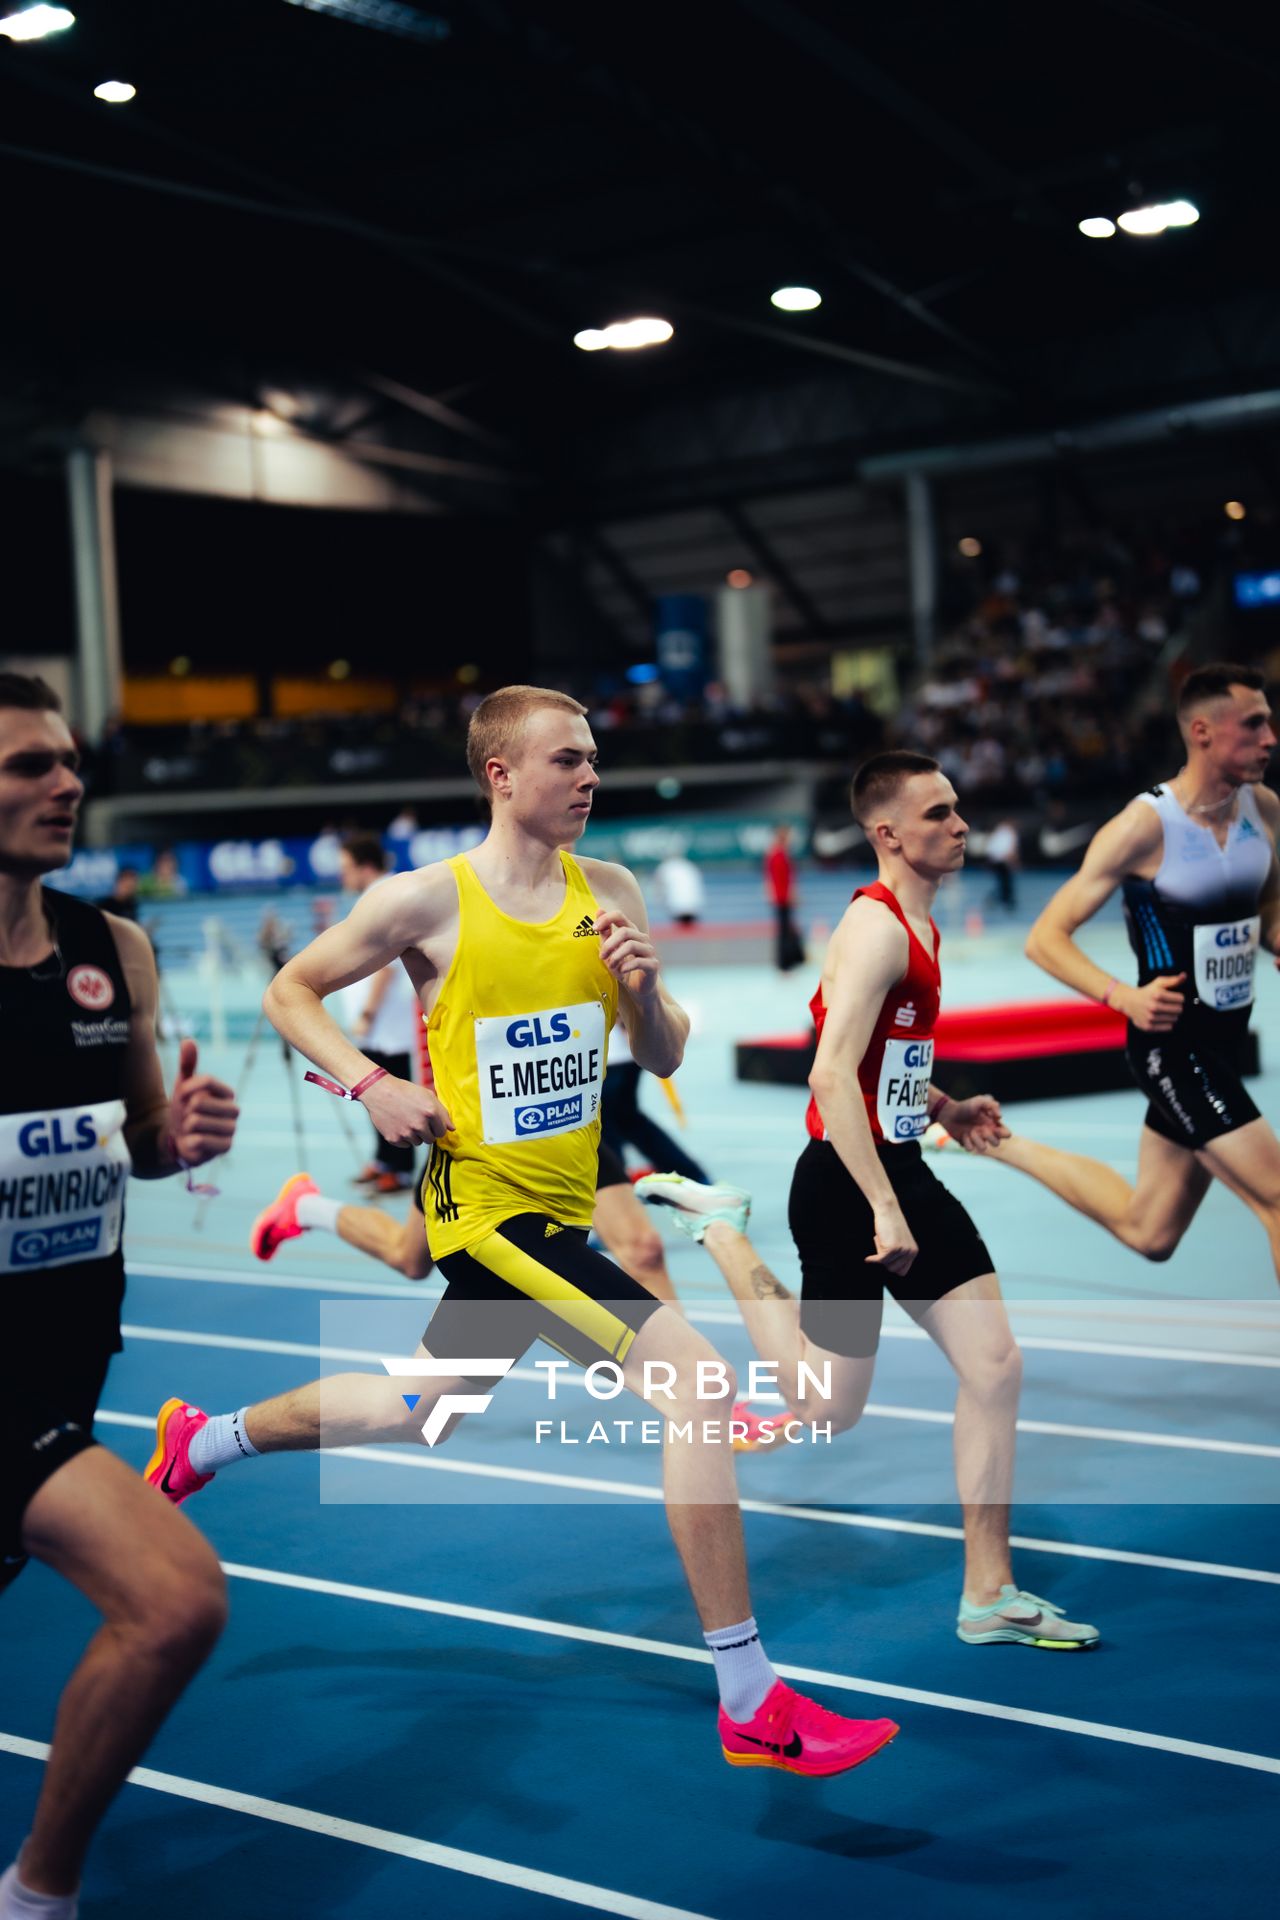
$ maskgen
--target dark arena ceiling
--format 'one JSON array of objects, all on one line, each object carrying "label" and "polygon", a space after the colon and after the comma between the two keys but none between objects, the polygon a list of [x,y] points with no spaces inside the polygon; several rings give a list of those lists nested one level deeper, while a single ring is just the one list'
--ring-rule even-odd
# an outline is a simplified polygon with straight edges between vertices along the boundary
[{"label": "dark arena ceiling", "polygon": [[[0,460],[38,465],[92,408],[229,402],[278,409],[299,431],[402,461],[401,480],[447,506],[516,513],[542,527],[834,481],[866,455],[1072,424],[1280,384],[1273,221],[1280,15],[1138,0],[1086,0],[1067,9],[996,3],[851,6],[836,0],[653,0],[643,8],[506,0],[72,0],[76,26],[39,44],[0,43],[0,156],[5,182]],[[1079,219],[1182,196],[1201,209],[1197,226],[1151,238],[1083,239]],[[673,341],[637,354],[578,352],[572,334],[639,311],[671,320]],[[796,281],[822,290],[820,310],[786,315],[768,303],[773,287]],[[129,106],[104,106],[91,89],[118,76],[139,89]]]}]

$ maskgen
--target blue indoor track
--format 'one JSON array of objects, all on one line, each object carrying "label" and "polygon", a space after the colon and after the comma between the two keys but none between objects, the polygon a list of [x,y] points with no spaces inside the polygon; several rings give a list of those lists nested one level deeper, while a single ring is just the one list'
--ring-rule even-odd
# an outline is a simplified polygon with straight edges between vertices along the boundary
[{"label": "blue indoor track", "polygon": [[[648,1917],[854,1912],[968,1920],[994,1914],[1201,1915],[1263,1908],[1280,1875],[1280,1430],[1280,1297],[1260,1226],[1238,1201],[1215,1189],[1173,1261],[1149,1266],[1014,1172],[948,1151],[932,1164],[975,1215],[998,1263],[1025,1352],[1016,1562],[1020,1583],[1102,1629],[1091,1655],[961,1646],[952,1632],[961,1562],[947,1423],[955,1386],[943,1359],[896,1311],[889,1316],[869,1416],[821,1457],[750,1456],[739,1464],[755,1607],[774,1664],[837,1710],[900,1719],[901,1738],[864,1768],[825,1783],[724,1765],[716,1738],[713,1679],[656,1494],[657,1456],[601,1448],[549,1451],[538,1482],[509,1480],[542,1400],[525,1364],[437,1454],[407,1443],[390,1458],[282,1456],[231,1467],[186,1508],[228,1567],[233,1611],[224,1638],[111,1811],[92,1854],[81,1908],[87,1920],[413,1914],[548,1920],[586,1911]],[[125,1344],[105,1391],[98,1437],[139,1468],[151,1451],[156,1407],[171,1393],[225,1411],[352,1362],[364,1299],[413,1303],[424,1325],[436,1285],[411,1286],[319,1232],[286,1246],[268,1269],[247,1254],[248,1223],[301,1158],[280,1046],[260,1047],[244,1090],[242,1133],[211,1204],[168,1184],[134,1188]],[[756,1194],[752,1232],[763,1255],[793,1284],[784,1201],[802,1130],[803,1092],[734,1083],[732,1039],[802,1027],[813,966],[781,982],[763,966],[682,966],[670,978],[697,1021],[681,1083],[691,1151]],[[3,1598],[6,1688],[0,1723],[0,1854],[9,1859],[26,1829],[58,1693],[94,1621],[69,1586],[33,1566]],[[1014,1126],[1133,1172],[1142,1102],[1136,1092],[1011,1108]],[[942,952],[948,1005],[1046,997],[1013,927],[964,932],[959,913]],[[750,1351],[709,1260],[685,1241],[669,1246],[671,1273],[695,1319],[742,1370]],[[342,1197],[365,1140],[343,1138],[338,1104],[306,1092],[304,1160],[324,1190]],[[1260,979],[1261,1108],[1280,1116],[1280,980]],[[166,982],[174,1006],[195,1021],[209,984],[193,967]],[[237,1033],[257,991],[249,975],[218,986]],[[1112,921],[1085,944],[1118,971],[1125,962]],[[201,1063],[240,1079],[242,1037]],[[656,1086],[645,1105],[671,1120]]]}]

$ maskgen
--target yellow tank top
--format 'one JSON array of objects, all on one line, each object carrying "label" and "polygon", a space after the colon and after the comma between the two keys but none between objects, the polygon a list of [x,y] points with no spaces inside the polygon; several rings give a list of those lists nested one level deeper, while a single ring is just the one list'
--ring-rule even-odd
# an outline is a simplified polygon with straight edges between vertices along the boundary
[{"label": "yellow tank top", "polygon": [[600,961],[598,936],[591,929],[599,907],[576,860],[561,851],[566,890],[561,909],[548,921],[528,925],[496,907],[463,854],[449,860],[459,892],[459,927],[456,953],[426,1025],[435,1090],[452,1118],[454,1130],[434,1145],[422,1191],[429,1244],[434,1259],[467,1248],[518,1213],[542,1212],[564,1225],[589,1226],[594,1206],[607,1037],[617,1015],[617,983]]}]

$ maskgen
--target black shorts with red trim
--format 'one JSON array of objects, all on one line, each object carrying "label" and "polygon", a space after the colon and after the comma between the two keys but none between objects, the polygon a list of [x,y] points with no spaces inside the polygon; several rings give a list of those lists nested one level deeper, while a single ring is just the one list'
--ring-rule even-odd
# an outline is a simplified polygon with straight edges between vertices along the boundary
[{"label": "black shorts with red trim", "polygon": [[939,1181],[925,1161],[919,1143],[876,1143],[877,1152],[920,1252],[902,1277],[866,1259],[875,1252],[874,1211],[829,1141],[810,1140],[797,1162],[790,1192],[789,1222],[800,1259],[802,1276],[801,1325],[808,1339],[820,1349],[847,1357],[872,1357],[878,1348],[886,1288],[915,1319],[960,1285],[994,1271],[991,1255],[962,1203]]}]

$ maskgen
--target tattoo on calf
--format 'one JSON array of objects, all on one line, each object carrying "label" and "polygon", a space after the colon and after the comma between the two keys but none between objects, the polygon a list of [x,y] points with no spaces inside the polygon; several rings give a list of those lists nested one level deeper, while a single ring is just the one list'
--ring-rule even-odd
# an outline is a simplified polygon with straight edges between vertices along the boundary
[{"label": "tattoo on calf", "polygon": [[766,1266],[759,1264],[751,1270],[750,1281],[753,1292],[758,1299],[773,1298],[789,1301],[792,1297],[786,1288]]}]

